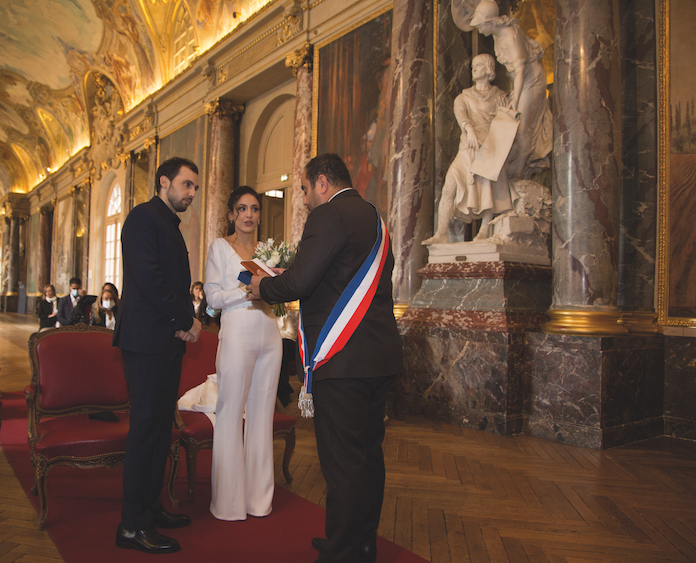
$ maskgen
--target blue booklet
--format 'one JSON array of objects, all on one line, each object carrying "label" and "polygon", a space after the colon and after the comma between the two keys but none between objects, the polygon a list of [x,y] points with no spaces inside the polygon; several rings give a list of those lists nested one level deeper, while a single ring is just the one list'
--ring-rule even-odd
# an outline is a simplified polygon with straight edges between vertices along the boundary
[{"label": "blue booklet", "polygon": [[237,279],[246,285],[249,285],[251,281],[252,274],[250,271],[246,270],[242,270],[239,275]]}]

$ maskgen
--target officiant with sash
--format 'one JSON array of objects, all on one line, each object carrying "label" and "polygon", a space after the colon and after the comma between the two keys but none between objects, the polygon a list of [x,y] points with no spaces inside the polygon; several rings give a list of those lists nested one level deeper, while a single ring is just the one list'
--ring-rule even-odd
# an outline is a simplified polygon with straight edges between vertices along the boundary
[{"label": "officiant with sash", "polygon": [[300,300],[300,323],[298,339],[305,370],[305,386],[313,401],[318,456],[327,485],[325,538],[316,538],[311,542],[319,552],[318,563],[374,562],[376,558],[376,538],[384,490],[385,475],[383,451],[385,404],[390,383],[403,368],[402,344],[393,313],[391,277],[394,261],[385,224],[374,206],[364,200],[352,186],[350,175],[343,161],[336,154],[321,154],[306,164],[302,178],[304,202],[310,210],[295,260],[289,268],[277,277],[252,277],[249,297],[272,303]]}]

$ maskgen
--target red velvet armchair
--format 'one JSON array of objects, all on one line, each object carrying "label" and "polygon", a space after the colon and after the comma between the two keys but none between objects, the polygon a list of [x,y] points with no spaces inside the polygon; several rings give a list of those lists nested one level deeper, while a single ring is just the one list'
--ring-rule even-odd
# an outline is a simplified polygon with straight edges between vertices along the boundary
[{"label": "red velvet armchair", "polygon": [[[40,499],[39,529],[43,529],[47,516],[47,472],[52,466],[63,465],[81,468],[116,467],[123,465],[126,438],[129,426],[129,399],[120,350],[111,346],[113,331],[79,324],[32,334],[29,340],[29,353],[32,370],[32,382],[24,389],[28,408],[28,437],[30,453],[35,475],[34,494],[38,494]],[[169,497],[175,506],[176,502],[172,489],[179,462],[179,431],[174,429],[170,454]],[[115,412],[119,422],[89,419],[90,412]]]},{"label": "red velvet armchair", "polygon": [[[196,466],[198,452],[203,449],[211,449],[213,444],[213,425],[204,413],[188,411],[178,411],[177,419],[181,432],[181,444],[186,452],[186,459],[188,478],[188,500],[193,501],[196,487]],[[183,360],[179,394],[179,398],[187,391],[206,381],[207,376],[216,372],[216,358],[218,343],[217,333],[204,328],[197,343],[187,343],[187,350]],[[295,445],[295,418],[281,413],[274,413],[273,428],[273,439],[281,438],[285,440],[285,447],[283,461],[283,471],[287,484],[293,480],[288,467]]]}]

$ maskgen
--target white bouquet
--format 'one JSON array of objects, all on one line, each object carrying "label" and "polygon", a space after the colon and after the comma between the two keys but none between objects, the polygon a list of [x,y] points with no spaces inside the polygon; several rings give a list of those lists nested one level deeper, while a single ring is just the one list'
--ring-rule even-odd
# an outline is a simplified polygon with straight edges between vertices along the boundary
[{"label": "white bouquet", "polygon": [[[274,239],[270,238],[263,242],[258,243],[254,253],[253,258],[257,258],[270,268],[288,268],[293,261],[295,257],[297,249],[295,244],[284,241],[277,245]],[[286,313],[286,308],[284,303],[280,303],[273,305],[273,310],[277,317],[283,317]]]}]

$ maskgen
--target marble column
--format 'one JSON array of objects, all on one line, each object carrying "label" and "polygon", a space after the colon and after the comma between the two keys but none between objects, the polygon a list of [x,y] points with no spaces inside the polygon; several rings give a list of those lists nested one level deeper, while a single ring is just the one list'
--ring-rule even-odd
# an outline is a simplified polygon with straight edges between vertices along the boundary
[{"label": "marble column", "polygon": [[18,215],[14,214],[9,218],[9,250],[7,271],[8,270],[7,280],[8,278],[7,293],[17,293],[18,289],[19,277],[20,247],[20,223],[22,219]]},{"label": "marble column", "polygon": [[427,263],[427,249],[420,243],[432,233],[433,219],[433,185],[434,181],[433,118],[432,3],[427,0],[396,0],[393,7],[392,54],[393,74],[392,78],[389,165],[389,228],[395,260],[393,280],[396,305],[408,304],[420,287],[421,280],[416,271]]},{"label": "marble column", "polygon": [[291,197],[290,240],[296,244],[301,238],[308,211],[304,204],[301,179],[304,168],[311,156],[313,73],[312,65],[313,57],[313,46],[307,42],[303,46],[286,57],[286,66],[292,68],[293,75],[297,76],[296,106],[294,130],[293,165],[293,180]]},{"label": "marble column", "polygon": [[658,332],[654,299],[655,291],[657,208],[657,101],[655,0],[620,0],[622,76],[622,131],[621,222],[618,297],[618,305],[623,315],[623,323],[632,332]]},{"label": "marble column", "polygon": [[51,283],[50,276],[51,259],[52,237],[53,208],[48,205],[40,209],[39,216],[39,227],[38,248],[37,252],[38,256],[37,277],[37,291],[42,292],[45,285]]},{"label": "marble column", "polygon": [[239,119],[244,110],[243,106],[234,105],[230,100],[218,99],[206,105],[206,111],[210,117],[211,123],[210,155],[208,163],[209,176],[206,191],[206,229],[205,248],[206,252],[213,240],[227,234],[227,201],[234,186],[235,166],[235,149],[234,142],[235,124]]},{"label": "marble column", "polygon": [[557,0],[556,8],[554,111],[553,196],[553,297],[546,331],[553,333],[588,334],[619,334],[627,331],[618,322],[620,316],[617,305],[620,223],[621,149],[621,77],[619,0]]}]

